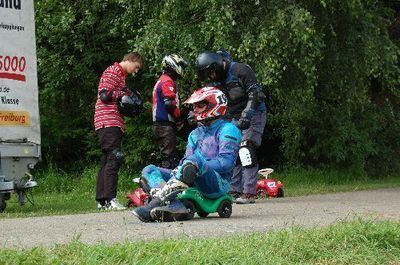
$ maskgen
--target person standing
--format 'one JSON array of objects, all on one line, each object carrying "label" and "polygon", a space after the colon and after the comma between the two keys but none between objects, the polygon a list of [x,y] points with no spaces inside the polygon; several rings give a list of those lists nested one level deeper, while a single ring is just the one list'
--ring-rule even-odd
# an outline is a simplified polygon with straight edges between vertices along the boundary
[{"label": "person standing", "polygon": [[96,200],[98,203],[98,209],[117,210],[121,210],[126,209],[117,201],[118,173],[119,169],[122,164],[124,156],[120,146],[125,129],[124,115],[119,112],[118,105],[118,101],[125,95],[133,93],[127,89],[125,83],[128,74],[135,74],[142,68],[144,63],[143,58],[138,52],[133,52],[126,54],[121,62],[116,62],[105,70],[102,75],[99,82],[97,99],[95,107],[94,122],[95,130],[99,136],[102,153],[99,172],[97,177],[96,192]]},{"label": "person standing", "polygon": [[266,124],[266,113],[265,96],[261,85],[258,81],[254,72],[249,65],[242,63],[234,62],[229,54],[225,51],[215,53],[207,51],[200,54],[197,59],[196,65],[198,78],[202,81],[208,80],[212,82],[218,82],[221,84],[220,88],[228,98],[228,109],[229,115],[233,122],[242,130],[243,136],[239,153],[239,158],[233,172],[231,183],[231,193],[238,204],[254,203],[256,196],[256,188],[258,177],[258,170],[259,166],[257,161],[256,150],[261,144],[263,131]]},{"label": "person standing", "polygon": [[159,148],[162,158],[160,165],[160,167],[172,169],[176,167],[179,161],[177,154],[177,141],[176,132],[182,128],[183,124],[181,117],[180,105],[178,92],[179,90],[176,83],[176,80],[182,78],[187,64],[183,57],[177,54],[168,54],[163,58],[162,63],[163,71],[155,85],[153,91],[153,106],[152,104],[153,122],[154,138]]}]

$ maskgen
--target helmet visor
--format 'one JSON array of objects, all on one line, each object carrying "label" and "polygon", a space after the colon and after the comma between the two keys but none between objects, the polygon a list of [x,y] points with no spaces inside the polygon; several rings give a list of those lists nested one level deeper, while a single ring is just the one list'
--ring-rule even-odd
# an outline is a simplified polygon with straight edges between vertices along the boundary
[{"label": "helmet visor", "polygon": [[205,67],[204,67],[200,69],[198,69],[197,74],[198,77],[200,81],[204,81],[208,79],[209,79],[209,75],[210,71],[211,70],[209,66]]}]

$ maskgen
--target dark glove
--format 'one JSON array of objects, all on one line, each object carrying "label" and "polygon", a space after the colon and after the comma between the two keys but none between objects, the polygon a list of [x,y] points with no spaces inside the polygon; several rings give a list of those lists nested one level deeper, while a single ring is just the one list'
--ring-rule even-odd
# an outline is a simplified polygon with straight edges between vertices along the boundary
[{"label": "dark glove", "polygon": [[187,121],[189,126],[192,126],[196,124],[194,113],[194,111],[190,111],[187,116]]},{"label": "dark glove", "polygon": [[184,126],[184,119],[178,118],[175,123],[177,130],[178,131],[180,131]]},{"label": "dark glove", "polygon": [[254,110],[247,110],[245,109],[242,113],[240,118],[237,122],[236,124],[239,129],[244,130],[248,129],[250,126],[252,117],[254,116],[255,112]]},{"label": "dark glove", "polygon": [[242,115],[240,115],[240,119],[236,122],[236,125],[239,129],[244,130],[248,129],[250,127],[251,119],[256,113],[254,110],[250,109],[245,109],[242,111]]},{"label": "dark glove", "polygon": [[102,102],[107,104],[108,103],[112,101],[113,99],[113,92],[111,91],[106,90],[108,89],[103,89],[102,91],[101,89],[101,93],[100,91],[99,97]]},{"label": "dark glove", "polygon": [[241,117],[236,123],[236,125],[239,129],[244,130],[248,129],[250,126],[251,120],[245,117]]},{"label": "dark glove", "polygon": [[121,90],[123,91],[123,95],[131,96],[133,92],[126,86],[123,86],[125,87]]},{"label": "dark glove", "polygon": [[209,83],[205,86],[210,87],[215,87],[220,88],[221,87],[221,83],[219,82],[212,82],[210,83]]}]

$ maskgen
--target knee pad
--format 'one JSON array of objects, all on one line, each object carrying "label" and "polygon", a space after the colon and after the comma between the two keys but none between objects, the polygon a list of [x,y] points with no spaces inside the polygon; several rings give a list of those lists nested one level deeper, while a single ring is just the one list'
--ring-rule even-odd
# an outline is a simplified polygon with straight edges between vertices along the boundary
[{"label": "knee pad", "polygon": [[148,182],[145,178],[141,177],[140,177],[139,181],[139,185],[143,190],[145,192],[149,194],[150,194],[151,188],[148,183]]},{"label": "knee pad", "polygon": [[120,166],[123,163],[124,159],[124,154],[121,149],[117,148],[117,149],[112,150],[111,155],[113,159],[115,159],[116,164]]},{"label": "knee pad", "polygon": [[181,181],[190,186],[193,185],[198,174],[198,170],[197,166],[193,163],[190,163],[190,162],[183,165],[181,171]]},{"label": "knee pad", "polygon": [[252,167],[258,163],[256,153],[256,148],[254,144],[251,141],[247,140],[241,143],[239,151],[239,158],[241,163],[243,167]]}]

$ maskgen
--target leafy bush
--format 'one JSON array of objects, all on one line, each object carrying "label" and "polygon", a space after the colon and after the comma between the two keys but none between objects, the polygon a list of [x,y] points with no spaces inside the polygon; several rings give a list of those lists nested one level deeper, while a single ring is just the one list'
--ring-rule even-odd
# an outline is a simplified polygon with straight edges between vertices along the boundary
[{"label": "leafy bush", "polygon": [[[50,0],[36,0],[36,10],[40,97],[43,138],[43,150],[45,161],[69,168],[78,161],[98,160],[99,149],[92,123],[98,80],[103,70],[115,61],[120,61],[124,54],[133,50],[141,51],[146,59],[145,69],[129,82],[150,101],[152,89],[161,69],[161,59],[166,52],[179,52],[192,63],[185,78],[179,82],[183,99],[200,86],[195,76],[194,62],[198,54],[205,50],[228,49],[236,60],[248,63],[256,71],[259,81],[263,83],[268,96],[268,125],[264,134],[264,142],[259,152],[261,165],[305,165],[315,167],[331,167],[350,168],[362,171],[368,168],[386,172],[400,169],[400,142],[399,95],[400,73],[398,40],[389,35],[391,21],[400,7],[380,1],[301,0],[297,1],[241,1],[233,0],[211,1],[172,0],[156,1],[139,1],[117,0],[72,2],[64,1],[62,5]],[[146,113],[128,122],[124,144],[129,169],[137,169],[147,163],[149,154],[156,149],[152,141],[150,110],[148,105]]]}]

